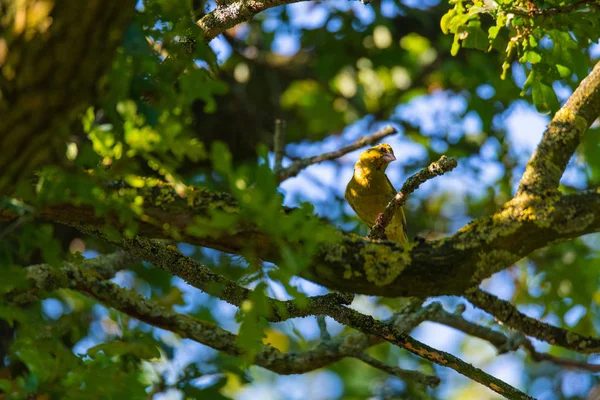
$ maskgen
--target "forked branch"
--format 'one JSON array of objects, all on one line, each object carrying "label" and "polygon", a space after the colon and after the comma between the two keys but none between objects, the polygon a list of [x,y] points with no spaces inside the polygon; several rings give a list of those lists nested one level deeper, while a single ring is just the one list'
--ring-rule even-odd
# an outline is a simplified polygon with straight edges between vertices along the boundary
[{"label": "forked branch", "polygon": [[420,185],[428,180],[432,179],[454,169],[458,165],[454,159],[450,159],[443,155],[438,161],[431,163],[428,167],[421,170],[407,179],[394,198],[390,200],[381,216],[377,219],[376,223],[367,237],[371,239],[380,239],[384,237],[386,228],[391,221],[397,209],[405,203],[408,195],[414,192]]}]

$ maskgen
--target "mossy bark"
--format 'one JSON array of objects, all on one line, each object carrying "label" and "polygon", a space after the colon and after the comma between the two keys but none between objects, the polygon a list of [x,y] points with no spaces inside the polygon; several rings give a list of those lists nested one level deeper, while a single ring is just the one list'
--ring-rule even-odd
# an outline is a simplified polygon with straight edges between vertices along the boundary
[{"label": "mossy bark", "polygon": [[0,0],[0,127],[0,148],[3,152],[0,158],[0,193],[8,193],[19,180],[50,159],[57,152],[64,152],[68,123],[89,104],[97,100],[101,77],[110,65],[117,46],[121,43],[124,31],[134,14],[135,0],[95,0],[79,1],[57,0],[30,0],[20,1]]},{"label": "mossy bark", "polygon": [[[506,269],[531,252],[557,240],[565,240],[600,230],[600,192],[591,192],[543,199],[526,194],[516,197],[502,210],[489,217],[477,219],[464,227],[451,237],[440,240],[415,244],[405,247],[388,241],[372,241],[352,234],[340,232],[338,243],[321,245],[303,276],[317,283],[338,291],[391,297],[406,296],[424,297],[437,295],[462,294],[496,272]],[[251,225],[243,224],[233,231],[198,237],[187,233],[190,226],[201,223],[195,216],[209,217],[214,210],[235,214],[239,212],[237,202],[228,194],[195,189],[180,197],[169,186],[139,189],[139,194],[145,197],[145,211],[152,223],[140,218],[138,233],[139,237],[172,238],[175,232],[179,241],[243,255],[249,251],[265,260],[279,262],[279,249],[275,240]],[[41,211],[40,218],[75,226],[81,224],[98,227],[98,233],[108,224],[118,227],[118,220],[96,215],[90,207],[66,205],[52,206]],[[18,216],[5,210],[0,210],[0,221],[12,220]],[[124,239],[115,244],[135,253],[135,247]],[[286,218],[284,208],[281,218]],[[154,263],[156,259],[146,259]]]}]

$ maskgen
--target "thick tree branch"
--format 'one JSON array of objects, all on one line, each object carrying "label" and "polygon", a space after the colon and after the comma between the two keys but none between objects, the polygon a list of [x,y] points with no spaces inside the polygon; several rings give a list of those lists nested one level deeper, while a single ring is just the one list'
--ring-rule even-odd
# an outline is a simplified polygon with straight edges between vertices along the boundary
[{"label": "thick tree branch", "polygon": [[6,52],[0,56],[0,121],[0,148],[5,150],[0,160],[0,194],[10,192],[17,182],[56,154],[64,154],[67,129],[64,129],[74,116],[95,99],[98,93],[98,80],[110,66],[116,47],[120,44],[123,33],[134,14],[136,1],[130,0],[97,0],[81,1],[58,0],[54,1],[28,0],[16,2],[1,0],[0,8],[7,13],[0,20],[0,24]]},{"label": "thick tree branch", "polygon": [[346,154],[366,146],[372,145],[382,139],[386,137],[397,133],[397,130],[391,126],[387,126],[379,131],[367,136],[362,137],[353,143],[338,150],[332,152],[324,153],[320,155],[305,158],[295,161],[288,167],[283,170],[278,174],[279,182],[295,176],[308,166],[330,160],[333,160],[341,157]]},{"label": "thick tree branch", "polygon": [[443,155],[437,162],[433,162],[427,167],[421,170],[407,179],[398,193],[389,202],[384,211],[377,220],[375,225],[372,228],[368,236],[371,239],[382,239],[385,235],[385,230],[391,221],[397,209],[401,207],[406,202],[407,196],[416,190],[423,183],[452,170],[457,166],[457,161],[450,159]]},{"label": "thick tree branch", "polygon": [[[301,275],[314,282],[342,292],[394,297],[411,296],[423,297],[446,294],[462,294],[496,272],[509,267],[529,253],[554,241],[569,239],[600,230],[600,191],[558,197],[544,202],[532,202],[525,198],[516,198],[502,210],[492,216],[473,221],[448,238],[414,245],[407,249],[390,242],[373,242],[351,234],[339,233],[339,243],[320,246],[311,264]],[[277,263],[280,259],[278,242],[250,224],[241,224],[235,231],[215,232],[209,236],[198,237],[186,233],[192,225],[214,232],[214,227],[193,219],[197,216],[210,219],[216,210],[233,215],[239,214],[239,205],[232,196],[203,189],[190,189],[182,197],[168,187],[139,188],[139,194],[145,198],[145,217],[139,220],[138,237],[170,238],[174,229],[179,233],[177,240],[237,254],[244,254],[248,251],[263,259]],[[108,224],[119,227],[118,219],[95,215],[92,209],[84,206],[58,205],[39,210],[37,218],[74,225],[83,223],[101,229]],[[19,215],[3,208],[0,212],[0,221],[15,220]],[[163,228],[164,223],[169,224],[170,231]]]},{"label": "thick tree branch", "polygon": [[569,161],[579,144],[584,133],[600,114],[600,63],[598,63],[587,77],[581,82],[579,86],[553,118],[545,131],[541,141],[532,157],[528,163],[524,174],[521,180],[517,196],[528,192],[534,194],[541,195],[555,192],[564,171]]},{"label": "thick tree branch", "polygon": [[477,307],[489,313],[504,324],[509,327],[525,334],[554,345],[560,346],[581,353],[596,353],[600,352],[600,338],[587,337],[540,321],[536,319],[529,317],[520,312],[514,305],[480,289],[466,292],[465,296],[469,301]]}]

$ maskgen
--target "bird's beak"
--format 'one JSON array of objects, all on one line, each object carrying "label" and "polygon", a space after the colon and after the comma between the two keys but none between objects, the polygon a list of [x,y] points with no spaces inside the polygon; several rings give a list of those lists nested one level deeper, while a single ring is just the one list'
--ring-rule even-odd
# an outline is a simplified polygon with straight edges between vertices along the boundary
[{"label": "bird's beak", "polygon": [[391,153],[386,153],[383,157],[384,160],[389,163],[396,160],[396,157]]}]

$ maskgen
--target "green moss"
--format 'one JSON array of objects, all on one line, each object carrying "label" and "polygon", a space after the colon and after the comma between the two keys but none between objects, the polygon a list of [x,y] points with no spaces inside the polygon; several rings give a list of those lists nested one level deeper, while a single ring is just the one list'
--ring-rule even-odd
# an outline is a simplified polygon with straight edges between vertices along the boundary
[{"label": "green moss", "polygon": [[462,240],[456,241],[455,248],[462,251],[472,248],[480,247],[482,243],[490,243],[499,237],[511,235],[519,229],[521,225],[514,218],[513,209],[505,209],[489,218],[485,218],[477,220],[459,230],[460,235]]},{"label": "green moss", "polygon": [[[556,114],[553,120],[562,124],[570,124],[568,132],[573,133],[580,135],[587,130],[589,124],[587,120],[583,117],[577,114],[571,108],[567,107],[562,107]],[[565,142],[570,139],[570,135],[556,135],[556,138]]]},{"label": "green moss", "polygon": [[349,264],[345,264],[347,265],[344,265],[344,271],[343,278],[346,279],[350,279],[353,277],[353,273],[352,268]]},{"label": "green moss", "polygon": [[595,213],[593,212],[578,214],[577,208],[572,206],[567,209],[564,217],[560,218],[560,222],[552,224],[552,228],[557,232],[569,234],[569,233],[580,232],[586,229],[589,225],[593,223],[595,219]]},{"label": "green moss", "polygon": [[377,286],[384,286],[394,281],[411,261],[410,251],[412,247],[406,246],[400,250],[395,250],[378,243],[368,243],[358,252],[364,260],[364,271],[368,281],[373,283]]},{"label": "green moss", "polygon": [[518,255],[505,250],[498,250],[483,251],[478,253],[479,262],[477,262],[475,271],[472,276],[471,283],[478,284],[484,279],[491,276],[495,273],[505,269],[509,266],[513,264],[522,257]]},{"label": "green moss", "polygon": [[350,263],[344,263],[346,257],[347,249],[346,245],[340,244],[321,244],[322,258],[325,262],[333,264],[343,264],[344,271],[343,274],[343,278],[346,279],[358,278],[363,276],[363,273],[359,270],[353,269]]},{"label": "green moss", "polygon": [[204,188],[195,188],[190,186],[186,188],[185,195],[188,207],[196,208],[215,209],[228,213],[239,213],[240,211],[239,207],[233,197],[226,193],[219,193],[210,191]]},{"label": "green moss", "polygon": [[567,331],[566,335],[566,339],[567,343],[572,345],[573,344],[578,340],[578,335],[572,332],[568,331]]},{"label": "green moss", "polygon": [[157,187],[159,194],[155,197],[154,201],[154,205],[166,211],[168,205],[173,203],[176,199],[176,195],[171,187]]},{"label": "green moss", "polygon": [[346,252],[346,248],[342,245],[336,244],[325,244],[323,246],[324,254],[323,258],[326,262],[333,263],[341,263],[343,260]]}]

